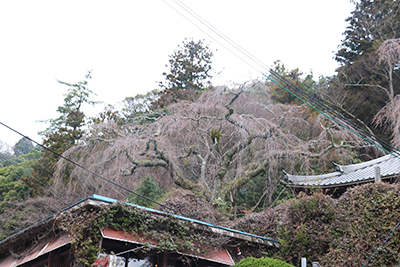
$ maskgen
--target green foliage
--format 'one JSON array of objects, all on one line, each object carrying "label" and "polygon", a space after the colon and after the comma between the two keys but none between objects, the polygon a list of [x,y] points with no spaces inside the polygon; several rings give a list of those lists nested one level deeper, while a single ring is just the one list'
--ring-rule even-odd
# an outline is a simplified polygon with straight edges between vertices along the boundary
[{"label": "green foliage", "polygon": [[107,105],[103,110],[103,111],[99,113],[97,117],[91,118],[91,123],[94,124],[105,123],[109,121],[113,121],[118,124],[116,125],[121,125],[124,123],[121,117],[119,112],[117,110],[116,111],[112,105]]},{"label": "green foliage", "polygon": [[[394,95],[400,93],[399,81],[400,73],[399,69],[389,72],[379,60],[377,51],[381,44],[386,40],[394,38],[400,38],[400,19],[400,6],[397,0],[383,0],[379,1],[365,0],[354,1],[355,8],[350,17],[346,20],[349,24],[343,34],[344,38],[340,46],[335,58],[341,65],[338,69],[338,76],[341,86],[345,86],[346,100],[343,107],[372,128],[372,120],[376,113],[392,99]],[[381,133],[384,129],[378,129]],[[393,75],[393,79],[389,78]]]},{"label": "green foliage", "polygon": [[393,231],[400,220],[400,188],[399,184],[371,183],[349,189],[337,200],[321,193],[316,193],[312,195],[299,194],[297,198],[286,201],[271,209],[265,210],[259,213],[250,213],[236,222],[235,229],[245,231],[264,236],[269,236],[280,241],[282,246],[277,250],[269,250],[262,252],[271,257],[278,258],[299,267],[302,256],[311,261],[317,261],[323,266],[359,266],[365,263],[370,256],[380,247],[385,239],[393,232],[393,234],[377,252],[367,266],[397,266],[399,260],[398,255],[398,249],[400,242],[400,231]]},{"label": "green foliage", "polygon": [[31,141],[25,138],[22,138],[17,142],[13,148],[14,154],[14,155],[18,157],[18,156],[29,153],[34,147]]},{"label": "green foliage", "polygon": [[232,206],[230,202],[227,201],[220,198],[216,198],[218,199],[215,199],[213,205],[221,214],[228,215],[230,214],[232,210]]},{"label": "green foliage", "polygon": [[58,81],[59,83],[68,86],[67,92],[64,96],[64,104],[58,107],[57,112],[61,115],[55,119],[51,119],[43,121],[44,122],[50,123],[50,125],[45,131],[41,132],[42,135],[47,136],[53,132],[58,131],[62,128],[67,128],[67,130],[77,130],[85,124],[85,116],[83,112],[81,112],[82,108],[82,105],[86,104],[94,106],[100,102],[91,100],[92,95],[96,94],[88,88],[88,80],[91,79],[91,71],[88,71],[87,75],[85,76],[85,80],[73,84],[61,81]]},{"label": "green foliage", "polygon": [[161,116],[161,114],[155,111],[154,103],[158,100],[160,91],[157,89],[153,89],[155,90],[150,91],[145,94],[138,94],[133,97],[127,97],[123,100],[122,105],[123,103],[123,108],[121,112],[124,123],[131,123],[144,124],[152,122]]},{"label": "green foliage", "polygon": [[400,22],[398,19],[400,15],[400,6],[396,0],[383,0],[379,1],[365,0],[355,1],[355,9],[346,20],[349,24],[344,33],[345,37],[339,51],[336,53],[336,60],[341,63],[346,65],[350,65],[362,57],[376,49],[379,42],[391,38],[400,38],[400,33],[398,30],[400,27]]},{"label": "green foliage", "polygon": [[[237,197],[235,198],[237,203],[236,204],[238,209],[241,210],[249,210],[253,208],[257,203],[262,196],[264,191],[266,182],[264,176],[259,175],[255,178],[250,180],[247,184],[238,190]],[[257,209],[253,211],[260,211],[261,208],[262,210],[262,205]]]},{"label": "green foliage", "polygon": [[249,257],[242,260],[238,263],[233,266],[238,267],[295,267],[292,265],[284,262],[278,259],[276,259],[265,257],[259,258]]},{"label": "green foliage", "polygon": [[271,203],[270,202],[270,206],[274,206],[280,203],[282,203],[294,197],[294,192],[291,191],[291,190],[281,183],[279,183],[276,188],[276,189],[273,193],[271,199],[275,202]]},{"label": "green foliage", "polygon": [[215,129],[211,129],[210,132],[210,139],[212,140],[213,144],[219,144],[220,142],[220,141],[222,134],[220,131],[221,130]]},{"label": "green foliage", "polygon": [[286,202],[280,205],[286,207],[286,219],[280,223],[277,230],[281,241],[281,248],[279,256],[294,265],[298,266],[302,257],[312,260],[318,261],[318,257],[327,253],[332,237],[328,234],[328,230],[336,218],[335,201],[328,196],[319,193],[311,196],[303,196]]},{"label": "green foliage", "polygon": [[171,103],[177,102],[179,100],[187,100],[194,101],[202,91],[211,84],[209,80],[212,78],[211,70],[212,70],[211,64],[213,55],[208,46],[204,44],[203,40],[195,41],[185,39],[181,48],[181,46],[171,55],[169,60],[170,68],[169,73],[163,73],[167,81],[159,83],[162,90],[159,94],[159,98],[153,103],[155,107],[162,108]]},{"label": "green foliage", "polygon": [[[329,253],[326,256],[325,261],[335,266],[353,266],[365,263],[370,256],[378,249],[383,242],[395,228],[396,224],[400,221],[400,189],[398,185],[391,185],[384,183],[376,183],[356,187],[346,192],[339,200],[337,207],[337,219],[329,231],[332,237]],[[398,228],[384,245],[377,252],[367,266],[397,266],[399,260],[398,255],[398,248],[400,241],[400,234]]]},{"label": "green foliage", "polygon": [[[313,88],[318,84],[314,81],[312,73],[307,75],[303,78],[303,74],[298,68],[291,70],[287,70],[283,63],[278,60],[274,62],[274,71],[281,75],[281,76],[285,78],[301,89],[308,93],[312,95],[313,93]],[[293,95],[278,85],[272,82],[269,82],[271,86],[272,93],[271,94],[271,99],[279,103],[288,104],[298,103],[303,103]]]},{"label": "green foliage", "polygon": [[8,162],[13,164],[4,164],[8,166],[0,167],[0,212],[2,212],[7,205],[9,201],[22,201],[26,199],[30,194],[30,188],[21,179],[30,173],[32,169],[32,166],[37,160],[40,156],[40,151],[30,148],[29,150],[21,150],[20,152],[24,151],[28,151],[28,153],[17,156],[13,155]]},{"label": "green foliage", "polygon": [[41,155],[42,152],[40,147],[38,146],[34,147],[36,148],[30,150],[28,153],[20,155],[18,158],[23,159],[23,161],[31,161],[31,164],[34,161],[39,159]]},{"label": "green foliage", "polygon": [[22,201],[26,199],[29,194],[30,190],[28,186],[19,180],[15,180],[11,177],[10,176],[6,177],[0,175],[0,213],[2,212],[5,207],[7,207],[9,201]]},{"label": "green foliage", "polygon": [[[44,150],[41,157],[38,162],[33,165],[32,174],[24,179],[33,189],[33,195],[42,194],[42,186],[35,181],[36,178],[41,182],[48,185],[51,184],[53,174],[55,170],[56,164],[59,158],[56,154],[51,151],[61,154],[74,145],[82,136],[84,131],[83,128],[86,124],[85,119],[85,115],[81,110],[83,104],[95,105],[99,102],[92,101],[90,98],[93,93],[88,87],[88,79],[91,79],[91,73],[89,70],[85,80],[74,84],[58,81],[61,84],[68,86],[67,94],[65,94],[64,103],[63,105],[58,107],[57,112],[61,114],[59,118],[46,120],[51,125],[44,131],[40,133],[44,136],[43,145],[51,150]],[[35,179],[29,178],[34,177]]]},{"label": "green foliage", "polygon": [[57,161],[60,160],[58,156],[51,151],[61,154],[74,145],[76,141],[80,138],[83,132],[82,130],[79,130],[71,132],[65,128],[60,128],[59,131],[54,132],[47,135],[43,141],[43,145],[52,151],[44,150],[43,151],[39,160],[33,164],[33,168],[31,173],[25,177],[24,176],[24,181],[28,184],[33,188],[33,195],[41,194],[43,189],[41,184],[36,181],[36,179],[43,183],[47,185],[51,184],[53,174],[55,170]]},{"label": "green foliage", "polygon": [[15,165],[19,163],[20,162],[19,158],[14,155],[11,153],[7,151],[8,152],[0,152],[0,167],[6,167],[11,165]]},{"label": "green foliage", "polygon": [[194,244],[190,241],[195,240],[201,244],[210,244],[210,239],[200,235],[195,230],[190,228],[180,220],[174,217],[168,216],[153,216],[146,212],[133,206],[120,203],[114,205],[105,207],[99,210],[93,210],[89,213],[85,211],[76,213],[73,218],[67,215],[64,217],[59,216],[57,223],[63,230],[75,237],[75,239],[72,243],[72,250],[77,261],[86,266],[91,266],[100,250],[99,246],[101,239],[101,234],[99,229],[108,228],[112,228],[118,230],[122,230],[131,234],[139,233],[142,238],[157,240],[158,244],[157,247],[159,251],[169,250],[167,251],[190,249],[194,249]]},{"label": "green foliage", "polygon": [[21,154],[17,156],[16,154],[3,154],[1,155],[0,168],[4,167],[15,166],[21,164],[21,163],[26,164],[27,161],[32,161],[36,160],[40,157],[41,153],[38,149],[39,148],[34,148],[29,150],[26,154]]},{"label": "green foliage", "polygon": [[[155,201],[161,199],[164,193],[159,187],[153,177],[147,176],[145,176],[138,188],[134,191],[139,194]],[[154,205],[154,203],[149,200],[148,200],[137,195],[133,195],[131,194],[129,198],[129,202],[131,202],[141,206],[150,207]]]},{"label": "green foliage", "polygon": [[77,249],[77,253],[79,250],[78,256],[79,260],[77,260],[85,266],[92,266],[92,263],[97,259],[98,255],[98,253],[102,251],[100,250],[98,244],[98,240],[94,240],[90,237],[78,243],[80,247],[78,251]]},{"label": "green foliage", "polygon": [[[271,190],[269,194],[264,191],[268,190],[274,186],[269,184],[268,177],[262,176],[264,175],[260,175],[250,180],[246,185],[245,185],[239,189],[236,198],[235,196],[236,205],[238,210],[243,212],[259,212],[266,209],[268,207],[274,206],[278,203],[293,197],[289,189],[283,185],[279,183],[276,186],[274,191]],[[274,178],[270,179],[274,181]]]}]

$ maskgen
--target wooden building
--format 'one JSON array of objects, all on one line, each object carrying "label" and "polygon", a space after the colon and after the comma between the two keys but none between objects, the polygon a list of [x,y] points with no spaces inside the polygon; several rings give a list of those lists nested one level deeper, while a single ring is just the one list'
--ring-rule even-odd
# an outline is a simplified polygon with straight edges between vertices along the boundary
[{"label": "wooden building", "polygon": [[5,239],[0,242],[0,267],[30,266],[35,267],[102,266],[144,266],[148,267],[187,266],[231,266],[242,257],[240,251],[252,246],[266,250],[279,247],[279,241],[264,237],[251,234],[193,219],[135,205],[96,195],[93,195]]}]

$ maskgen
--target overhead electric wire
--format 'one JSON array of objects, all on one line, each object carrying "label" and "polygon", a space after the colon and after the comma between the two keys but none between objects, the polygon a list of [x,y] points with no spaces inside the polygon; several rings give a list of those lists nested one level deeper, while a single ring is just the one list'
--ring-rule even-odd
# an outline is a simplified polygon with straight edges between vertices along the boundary
[{"label": "overhead electric wire", "polygon": [[[49,191],[59,199],[60,199],[60,201],[69,206],[71,203],[64,202],[66,201],[70,201],[64,198],[66,197],[63,196],[55,190],[50,188],[50,186],[49,186],[45,183],[32,176],[29,176],[29,178],[34,180],[36,182],[47,188]],[[0,159],[2,159],[5,161],[7,161],[11,159],[7,159],[0,155]],[[25,180],[21,180],[28,186],[30,186]],[[14,163],[13,166],[15,166],[19,163]]]},{"label": "overhead electric wire", "polygon": [[[386,152],[398,158],[400,158],[400,155],[396,153],[396,154],[388,150],[382,146],[378,144],[377,144],[369,138],[364,136],[352,129],[347,125],[344,123],[340,121],[335,118],[331,117],[330,115],[323,111],[312,105],[308,102],[303,99],[299,96],[288,90],[280,84],[277,82],[275,83],[280,86],[281,86],[282,89],[286,90],[294,96],[302,101],[308,105],[313,108],[317,111],[333,121],[339,125],[343,127],[353,133],[357,135],[366,141],[372,144]],[[275,82],[274,80],[271,81]]]},{"label": "overhead electric wire", "polygon": [[[38,183],[45,187],[52,193],[57,197],[59,198],[61,202],[62,202],[66,205],[69,206],[73,204],[72,202],[68,203],[63,200],[65,200],[70,201],[65,198],[65,197],[60,194],[55,190],[51,189],[50,186],[49,186],[38,179],[32,176],[30,176],[28,177],[34,180]],[[28,184],[27,184],[28,186],[30,185]],[[26,184],[26,181],[25,182]]]},{"label": "overhead electric wire", "polygon": [[174,10],[183,17],[200,30],[215,41],[228,51],[234,55],[242,61],[248,65],[252,68],[253,68],[257,71],[260,71],[244,59],[231,50],[208,33],[201,28],[188,18],[172,6],[165,0],[162,1]]},{"label": "overhead electric wire", "polygon": [[[394,154],[390,152],[393,151],[398,152],[394,156],[398,157],[399,150],[383,140],[370,133],[352,121],[348,119],[341,114],[330,107],[324,104],[303,90],[294,85],[289,81],[272,70],[270,70],[273,76],[282,83],[283,83],[287,86],[282,88],[286,90],[288,86],[289,87],[300,95],[306,98],[318,107],[316,109],[322,113],[326,113],[332,115],[336,120],[340,120],[342,124],[346,125],[357,130],[358,134],[362,137],[367,141],[371,143],[375,144],[374,140],[378,141],[380,145],[377,145],[386,152]],[[305,101],[302,99],[303,102],[307,102]]]},{"label": "overhead electric wire", "polygon": [[[290,87],[292,93],[295,95],[301,95],[300,99],[307,104],[312,106],[316,105],[317,106],[316,110],[321,110],[325,115],[330,114],[329,118],[343,126],[347,126],[345,128],[350,130],[358,135],[368,142],[383,150],[388,153],[392,154],[393,156],[398,157],[399,150],[383,140],[370,133],[344,116],[321,102],[298,87],[278,73],[274,71],[256,57],[237,44],[228,37],[222,33],[200,16],[179,0],[174,0],[174,2],[190,15],[234,48],[256,64],[264,69],[268,70],[271,75],[267,76],[261,71],[228,48],[188,18],[164,0],[165,3],[190,22],[234,55],[259,72],[268,78],[281,86],[285,90],[290,91],[290,90],[285,87]],[[283,82],[285,86],[278,84]],[[396,151],[398,153],[393,153],[392,151]],[[351,130],[352,127],[355,130]],[[313,105],[309,103],[313,103]]]},{"label": "overhead electric wire", "polygon": [[151,199],[147,197],[137,193],[105,177],[90,170],[78,163],[64,156],[45,146],[39,143],[27,136],[26,136],[14,129],[1,122],[0,123],[0,124],[12,131],[18,134],[36,144],[54,154],[60,158],[61,158],[82,169],[112,184],[137,196],[145,199],[149,201],[167,209],[176,213],[179,213],[185,216],[189,217],[189,216],[182,212],[174,209],[158,202]]},{"label": "overhead electric wire", "polygon": [[[307,93],[279,74],[268,67],[264,67],[270,71],[271,76],[265,75],[261,70],[260,73],[269,79],[308,105],[312,107],[335,122],[361,137],[365,140],[388,153],[400,159],[400,150],[372,134],[345,117],[344,116]],[[235,43],[217,30],[210,24],[203,19],[180,1],[178,0],[173,0],[180,6],[203,24],[216,33],[235,48],[258,65],[265,66],[263,63]],[[387,241],[396,230],[400,224],[399,221],[396,226],[390,234],[376,251],[374,252],[363,266],[366,266],[377,252]],[[178,11],[176,11],[197,27],[200,28]],[[253,68],[256,69],[256,68],[240,57],[239,58],[244,61]],[[278,81],[279,81],[287,86],[281,85]],[[218,42],[217,40],[206,33],[209,36]],[[292,91],[286,88],[286,87],[290,87]],[[313,106],[310,102],[311,102],[318,107]],[[377,141],[381,144],[378,144],[374,141]],[[237,56],[235,52],[233,54]],[[206,31],[200,29],[204,32]],[[354,132],[351,128],[355,130]]]},{"label": "overhead electric wire", "polygon": [[399,221],[392,231],[387,237],[384,241],[374,252],[368,259],[362,267],[365,267],[370,261],[374,256],[384,245],[389,239],[400,225],[400,221]]},{"label": "overhead electric wire", "polygon": [[[265,64],[246,50],[236,43],[231,39],[227,36],[221,32],[211,24],[209,23],[199,15],[179,0],[174,0],[174,2],[178,4],[180,6],[187,12],[191,15],[201,23],[233,47],[262,68],[269,68]],[[200,27],[200,31],[201,30],[220,44],[222,44],[202,29]],[[260,70],[256,68],[253,65],[249,64],[246,60],[246,63],[259,72]],[[234,53],[230,50],[228,50],[232,53],[236,56],[238,55]],[[224,48],[226,48],[225,45]]]}]

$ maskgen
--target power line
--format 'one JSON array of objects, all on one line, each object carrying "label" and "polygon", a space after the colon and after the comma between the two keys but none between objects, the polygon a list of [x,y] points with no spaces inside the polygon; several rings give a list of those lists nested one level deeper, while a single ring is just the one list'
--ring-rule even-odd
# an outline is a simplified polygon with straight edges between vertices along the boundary
[{"label": "power line", "polygon": [[0,123],[0,124],[12,131],[18,134],[36,144],[54,154],[60,158],[61,158],[82,169],[90,173],[95,176],[99,177],[105,181],[110,183],[137,196],[145,199],[149,201],[167,209],[176,213],[179,213],[185,216],[189,217],[189,216],[182,212],[174,209],[158,202],[151,199],[147,197],[137,193],[111,180],[105,177],[90,170],[78,163],[62,155],[47,147],[46,147],[27,136],[26,136],[1,122]]},{"label": "power line", "polygon": [[[322,114],[341,126],[352,132],[362,138],[366,141],[372,144],[390,154],[394,156],[399,158],[399,150],[391,145],[385,141],[379,138],[368,132],[364,129],[328,106],[324,104],[307,93],[303,90],[296,86],[292,83],[272,70],[270,70],[273,77],[262,74],[269,79],[274,82],[282,88]],[[281,85],[283,82],[286,86]],[[287,89],[291,88],[292,90]],[[314,105],[310,104],[313,103]]]},{"label": "power line", "polygon": [[241,57],[234,52],[216,39],[197,25],[192,21],[176,9],[167,2],[164,0],[162,1],[166,4],[187,20],[197,28],[200,30],[212,39],[219,44],[228,51],[234,55],[242,61],[248,65],[252,68],[253,68],[257,71],[259,71],[258,69]]},{"label": "power line", "polygon": [[399,226],[400,224],[400,220],[389,235],[384,241],[375,251],[369,258],[366,262],[362,267],[365,267],[374,256],[384,245],[393,234]]},{"label": "power line", "polygon": [[[194,219],[182,212],[174,209],[163,204],[157,202],[149,198],[139,194],[110,180],[92,171],[73,161],[50,149],[35,141],[12,128],[8,126],[1,122],[0,123],[0,124],[18,134],[38,145],[41,147],[71,163],[80,168],[91,173],[92,174],[118,187],[136,195],[147,200],[176,213],[179,213],[183,215],[188,219],[194,222],[201,222],[195,219]],[[222,229],[223,227],[214,224],[202,222],[202,223],[215,228]],[[267,238],[270,241],[279,243],[279,241],[274,240]],[[37,181],[41,183],[40,181],[35,178]]]},{"label": "power line", "polygon": [[[398,158],[400,158],[399,150],[386,142],[378,138],[342,115],[313,97],[271,69],[267,68],[272,75],[268,76],[261,72],[261,74],[265,76],[272,81],[308,105],[312,107],[335,122],[361,137],[372,144],[390,154]],[[230,44],[236,49],[258,65],[265,66],[264,64],[230,39],[226,37],[218,31],[214,27],[199,16],[190,9],[179,0],[174,0],[174,2],[181,6],[186,11],[219,36]],[[376,251],[374,252],[363,266],[366,266],[377,252],[387,241],[396,230],[400,224],[400,221],[390,234]],[[246,61],[240,58],[253,68],[256,68]],[[381,145],[377,144],[376,141],[378,141]],[[183,16],[178,10],[177,12]],[[397,152],[395,154],[391,151]],[[209,35],[211,38],[216,39]],[[282,82],[286,87],[281,84]],[[287,89],[288,86],[291,90]],[[190,20],[184,16],[186,19]],[[235,56],[238,56],[234,53]]]},{"label": "power line", "polygon": [[[32,176],[29,176],[29,178],[33,179],[35,181],[45,187],[57,197],[59,198],[61,202],[62,202],[66,205],[69,206],[73,204],[72,202],[68,203],[63,200],[66,200],[65,197],[60,194],[55,190],[51,188],[49,186],[38,179]],[[23,180],[28,186],[30,185]]]},{"label": "power line", "polygon": [[[272,81],[276,83],[285,90],[293,94],[305,103],[325,115],[329,114],[328,118],[356,134],[368,142],[396,157],[398,156],[399,150],[383,140],[375,136],[331,108],[327,106],[292,83],[270,68],[256,57],[237,44],[228,37],[222,33],[200,16],[179,0],[174,0],[174,2],[190,15],[235,49],[260,67],[269,71],[270,75],[268,76],[258,69],[253,65],[228,48],[186,16],[179,11],[164,0],[165,3],[203,32],[215,41],[221,45],[234,55]],[[396,151],[397,153],[393,153],[390,151]],[[285,86],[281,85],[282,82]]]},{"label": "power line", "polygon": [[[62,202],[68,206],[72,204],[70,201],[70,203],[64,202],[67,201],[65,198],[65,197],[60,194],[55,190],[50,188],[46,183],[44,183],[31,175],[27,177],[29,178],[40,184],[44,187],[45,187]],[[12,159],[12,158],[7,159],[1,155],[0,154],[0,159],[5,160],[3,161],[8,161]],[[30,186],[24,179],[20,179],[27,185]],[[17,163],[13,163],[12,166],[16,166],[19,164]],[[15,156],[14,154],[13,156]]]},{"label": "power line", "polygon": [[[180,6],[191,15],[217,35],[244,55],[263,69],[269,69],[269,67],[256,57],[253,55],[248,51],[236,43],[231,39],[208,22],[182,2],[179,0],[174,0],[174,2],[178,4]],[[259,69],[256,69],[252,64],[251,67],[259,71]],[[232,54],[236,55],[235,53]]]}]

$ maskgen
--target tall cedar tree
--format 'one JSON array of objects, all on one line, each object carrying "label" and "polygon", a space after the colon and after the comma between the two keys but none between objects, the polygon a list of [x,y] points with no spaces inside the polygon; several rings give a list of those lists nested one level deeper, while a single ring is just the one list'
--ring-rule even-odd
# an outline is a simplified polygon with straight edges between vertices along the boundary
[{"label": "tall cedar tree", "polygon": [[211,72],[212,68],[211,66],[213,53],[212,52],[207,45],[205,45],[203,40],[196,41],[184,39],[182,46],[179,46],[170,57],[169,63],[170,67],[169,73],[163,73],[166,80],[160,83],[161,90],[159,94],[159,98],[154,103],[154,108],[162,108],[166,106],[170,103],[174,103],[180,100],[187,100],[194,101],[206,87],[211,85],[210,80],[212,76]]},{"label": "tall cedar tree", "polygon": [[[50,119],[45,122],[50,122],[50,126],[40,134],[44,135],[43,146],[51,150],[43,150],[42,154],[38,162],[33,165],[33,169],[30,176],[23,178],[27,183],[34,188],[34,195],[41,194],[43,191],[43,186],[51,184],[54,171],[59,157],[51,151],[61,154],[74,145],[82,136],[84,131],[83,128],[85,125],[85,115],[81,110],[83,104],[87,104],[94,105],[98,103],[89,99],[92,94],[94,94],[88,87],[88,80],[92,78],[90,70],[86,75],[86,79],[74,84],[58,81],[61,84],[68,86],[67,94],[65,94],[64,105],[58,107],[57,111],[61,115],[55,119]],[[68,176],[67,172],[65,175]]]},{"label": "tall cedar tree", "polygon": [[347,97],[347,102],[345,108],[351,112],[370,126],[372,126],[372,119],[379,109],[380,109],[393,99],[396,94],[400,92],[400,70],[387,68],[386,63],[379,59],[379,48],[383,42],[389,39],[395,39],[400,38],[400,2],[393,0],[382,0],[378,1],[370,0],[355,1],[355,8],[350,17],[346,20],[349,24],[343,34],[344,38],[340,46],[335,58],[341,65],[338,69],[338,76],[345,89]]}]

